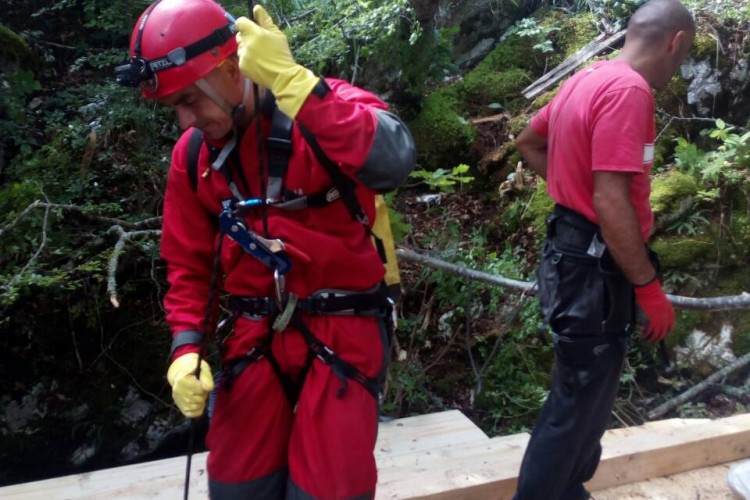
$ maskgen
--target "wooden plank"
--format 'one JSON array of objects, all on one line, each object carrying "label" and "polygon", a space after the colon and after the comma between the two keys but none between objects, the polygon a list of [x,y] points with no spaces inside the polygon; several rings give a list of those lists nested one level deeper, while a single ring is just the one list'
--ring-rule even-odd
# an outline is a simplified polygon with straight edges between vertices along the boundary
[{"label": "wooden plank", "polygon": [[[100,500],[104,499],[131,500],[141,499],[172,500],[183,497],[186,457],[179,457],[101,470],[93,472],[27,483],[0,488],[0,498],[4,500]],[[204,499],[208,497],[205,465],[207,453],[193,455],[191,467],[190,499]]]},{"label": "wooden plank", "polygon": [[[586,486],[593,491],[723,463],[750,456],[750,415],[740,415],[717,420],[701,419],[676,419],[653,422],[641,426],[607,431],[603,439],[604,450],[601,463],[594,478]],[[439,500],[464,499],[479,499],[510,500],[514,492],[518,473],[528,437],[525,433],[501,438],[493,438],[484,446],[452,447],[437,454],[421,454],[411,457],[416,461],[410,466],[397,459],[395,471],[383,470],[376,495],[377,500],[404,498]]]},{"label": "wooden plank", "polygon": [[602,461],[595,476],[588,484],[591,490],[601,489],[725,463],[750,456],[750,413],[714,420],[701,419],[697,422],[681,419],[674,419],[651,423],[638,427],[613,430],[608,432],[603,439],[603,452]]},{"label": "wooden plank", "polygon": [[[0,500],[47,500],[72,499],[99,500],[103,498],[172,500],[183,496],[186,457],[173,458],[113,468],[87,473],[4,487],[0,487]],[[405,418],[379,424],[379,438],[376,444],[376,459],[380,462],[385,457],[392,458],[411,453],[427,452],[431,449],[449,447],[454,444],[479,442],[490,440],[483,432],[458,410],[442,412]],[[191,470],[190,499],[206,499],[208,494],[205,464],[207,453],[200,453],[193,456]]]},{"label": "wooden plank", "polygon": [[[376,500],[407,499],[454,500],[485,499],[502,500],[512,498],[519,468],[528,439],[528,433],[489,439],[460,412],[453,411],[398,420],[382,424],[376,452],[380,472]],[[593,491],[733,461],[750,456],[750,413],[716,420],[700,419],[675,419],[648,423],[642,426],[607,431],[603,440],[603,457],[597,473],[587,486]],[[0,488],[0,498],[10,500],[90,499],[113,498],[131,500],[181,498],[183,489],[185,457],[169,459]],[[191,498],[206,498],[205,453],[194,456],[191,477]]]},{"label": "wooden plank", "polygon": [[490,499],[497,500],[510,499],[514,491],[522,457],[529,438],[527,433],[494,438],[485,441],[452,446],[435,451],[431,450],[379,463],[379,480],[375,500],[408,499],[452,500],[457,499]]},{"label": "wooden plank", "polygon": [[732,464],[737,462],[717,465],[706,468],[696,469],[672,475],[614,487],[603,490],[597,490],[595,496],[596,500],[636,500],[653,499],[738,500],[743,497],[734,495],[727,481],[727,473]]},{"label": "wooden plank", "polygon": [[534,82],[521,92],[528,99],[534,99],[553,85],[573,71],[589,59],[606,49],[620,42],[625,37],[625,30],[621,30],[605,38],[601,34],[578,51]]},{"label": "wooden plank", "polygon": [[375,454],[379,464],[383,460],[387,460],[399,455],[412,453],[458,444],[489,440],[487,435],[457,409],[448,411],[399,419],[380,424],[378,439],[376,443]]}]

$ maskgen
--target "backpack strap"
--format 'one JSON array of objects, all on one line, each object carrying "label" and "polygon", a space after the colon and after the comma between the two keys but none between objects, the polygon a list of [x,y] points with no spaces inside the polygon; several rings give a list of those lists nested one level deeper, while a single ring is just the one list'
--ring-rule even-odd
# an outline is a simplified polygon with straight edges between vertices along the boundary
[{"label": "backpack strap", "polygon": [[202,131],[195,127],[189,139],[188,148],[188,166],[187,171],[192,191],[197,193],[198,170],[198,166],[200,151],[204,141]]},{"label": "backpack strap", "polygon": [[372,235],[369,224],[369,220],[361,206],[355,192],[355,184],[353,180],[346,176],[338,165],[334,162],[325,154],[310,130],[298,123],[298,125],[303,135],[310,146],[319,162],[323,167],[331,178],[334,184],[338,189],[341,197],[350,213],[353,219],[359,221],[365,228],[368,235]]},{"label": "backpack strap", "polygon": [[278,108],[278,106],[274,106],[271,121],[271,129],[269,137],[267,140],[268,152],[268,179],[266,196],[269,203],[274,203],[282,200],[283,177],[287,169],[292,151],[291,137],[293,121]]},{"label": "backpack strap", "polygon": [[[377,250],[383,262],[386,262],[385,248],[382,239],[373,234],[369,224],[369,220],[361,206],[355,192],[356,184],[341,171],[340,167],[326,155],[309,129],[298,123],[300,130],[319,162],[331,178],[337,193],[328,190],[309,196],[299,204],[299,208],[322,206],[336,200],[339,196],[345,204],[353,219],[361,223],[367,235],[373,238]],[[270,202],[282,200],[283,178],[287,169],[292,152],[291,140],[293,121],[274,105],[271,117],[271,130],[267,143],[269,149],[268,155],[269,175],[266,195]],[[188,174],[193,192],[197,191],[199,153],[204,141],[203,133],[197,128],[192,131],[188,146]],[[290,204],[289,208],[293,208],[294,204]]]}]

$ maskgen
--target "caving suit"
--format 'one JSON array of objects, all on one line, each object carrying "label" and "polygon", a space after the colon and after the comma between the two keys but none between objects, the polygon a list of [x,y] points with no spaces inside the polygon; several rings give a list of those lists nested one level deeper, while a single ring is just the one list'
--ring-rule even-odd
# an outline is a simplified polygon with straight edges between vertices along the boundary
[{"label": "caving suit", "polygon": [[[389,353],[385,318],[377,311],[362,311],[325,301],[328,293],[379,298],[384,265],[362,223],[354,219],[332,187],[332,181],[300,129],[300,124],[313,135],[320,148],[356,186],[356,196],[371,224],[374,216],[374,194],[397,187],[415,167],[414,143],[407,128],[375,95],[338,80],[321,80],[298,113],[292,131],[291,152],[283,179],[283,201],[301,198],[315,207],[284,209],[271,204],[264,210],[254,206],[242,217],[245,225],[259,235],[284,242],[292,267],[284,276],[281,291],[273,270],[252,255],[226,234],[221,234],[220,280],[237,321],[221,346],[222,381],[218,385],[207,438],[209,487],[213,499],[319,498],[324,499],[372,498],[377,478],[373,453],[378,423],[377,381],[383,376]],[[173,335],[173,357],[199,349],[204,339],[199,337],[207,307],[215,251],[219,245],[218,218],[224,201],[234,198],[226,176],[210,169],[224,143],[210,143],[200,149],[197,186],[193,186],[187,171],[190,130],[186,130],[174,148],[166,190],[161,254],[168,264],[169,289],[164,302]],[[231,178],[245,199],[259,199],[267,186],[260,173],[255,121],[238,133],[237,146],[226,160]],[[300,305],[282,332],[270,327],[293,295]],[[260,116],[264,139],[268,136],[271,123],[268,116]]]}]

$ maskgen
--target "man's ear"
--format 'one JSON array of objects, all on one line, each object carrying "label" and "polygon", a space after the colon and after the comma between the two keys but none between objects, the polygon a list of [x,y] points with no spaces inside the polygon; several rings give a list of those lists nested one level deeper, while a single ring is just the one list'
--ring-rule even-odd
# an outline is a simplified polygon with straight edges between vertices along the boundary
[{"label": "man's ear", "polygon": [[668,49],[670,55],[675,55],[680,53],[683,44],[686,38],[686,32],[683,30],[678,30],[672,37],[669,44]]},{"label": "man's ear", "polygon": [[236,56],[232,56],[221,62],[222,69],[224,69],[234,82],[240,81],[243,77],[239,68],[238,59]]}]

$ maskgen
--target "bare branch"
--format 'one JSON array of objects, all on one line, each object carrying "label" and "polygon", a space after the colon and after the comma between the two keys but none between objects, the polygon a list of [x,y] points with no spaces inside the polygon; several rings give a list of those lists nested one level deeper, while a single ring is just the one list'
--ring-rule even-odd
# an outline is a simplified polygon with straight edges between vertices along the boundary
[{"label": "bare branch", "polygon": [[[535,282],[526,282],[494,275],[474,270],[406,249],[397,249],[396,253],[398,258],[405,261],[417,263],[447,272],[454,275],[526,293],[536,293]],[[750,309],[750,293],[744,292],[738,295],[702,298],[668,295],[669,300],[676,308],[692,310],[704,310],[708,311]]]},{"label": "bare branch", "polygon": [[46,210],[59,209],[61,210],[75,212],[87,218],[104,223],[120,226],[127,229],[136,229],[155,226],[161,224],[162,217],[154,217],[140,221],[134,222],[92,214],[84,210],[84,208],[76,205],[68,204],[60,204],[45,202],[38,200],[31,204],[16,216],[14,220],[4,227],[0,227],[0,236],[19,223],[22,219],[26,217],[30,211],[36,208],[43,208]]},{"label": "bare branch", "polygon": [[119,300],[117,294],[116,273],[120,254],[121,254],[127,241],[142,236],[161,236],[161,230],[145,230],[126,232],[120,225],[114,225],[106,232],[116,232],[119,236],[109,260],[107,278],[107,291],[110,297],[110,301],[115,308],[119,308]]},{"label": "bare branch", "polygon": [[750,353],[745,354],[730,364],[714,373],[691,388],[674,398],[666,402],[649,412],[647,415],[649,419],[656,419],[664,415],[664,414],[680,405],[685,403],[694,398],[702,392],[713,385],[718,383],[729,374],[749,364],[750,364]]},{"label": "bare branch", "polygon": [[[20,281],[22,277],[26,272],[40,256],[46,244],[47,238],[47,229],[49,221],[49,216],[50,208],[46,207],[44,215],[42,229],[42,239],[36,251],[24,266],[5,286],[5,288],[10,288]],[[14,224],[21,219],[17,217],[13,223]],[[36,204],[38,202],[34,202],[27,210]],[[43,202],[40,206],[46,205]],[[42,194],[46,197],[43,191]],[[25,209],[22,213],[26,212]]]},{"label": "bare branch", "polygon": [[39,200],[36,200],[17,215],[8,225],[4,227],[0,227],[0,237],[6,232],[11,229],[21,221],[30,211],[45,204]]},{"label": "bare branch", "polygon": [[433,268],[445,271],[451,274],[486,283],[518,291],[526,291],[535,286],[535,282],[526,282],[494,275],[474,270],[406,249],[397,249],[396,254],[399,259],[424,265]]},{"label": "bare branch", "polygon": [[[657,112],[664,117],[668,119],[667,123],[662,128],[655,140],[655,143],[659,138],[669,127],[673,121],[696,121],[709,123],[715,126],[716,118],[704,117],[699,117],[695,116],[685,117],[672,115],[664,110],[658,107]],[[741,126],[730,124],[726,125],[738,130],[746,130],[746,128]]]}]

